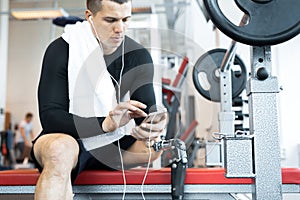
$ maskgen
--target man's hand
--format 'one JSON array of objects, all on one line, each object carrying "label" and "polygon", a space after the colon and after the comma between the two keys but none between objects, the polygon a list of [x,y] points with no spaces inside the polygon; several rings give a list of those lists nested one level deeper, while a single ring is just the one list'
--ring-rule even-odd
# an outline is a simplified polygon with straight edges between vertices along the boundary
[{"label": "man's hand", "polygon": [[113,109],[115,110],[110,111],[109,116],[106,117],[102,125],[103,131],[107,132],[111,132],[122,126],[126,125],[131,119],[141,117],[145,117],[148,115],[141,109],[145,109],[147,106],[144,104],[140,102],[132,100],[125,102],[121,102],[118,106]]},{"label": "man's hand", "polygon": [[144,122],[139,126],[136,127],[132,129],[132,131],[131,135],[137,139],[140,140],[144,140],[146,141],[150,139],[150,140],[154,140],[160,137],[161,133],[162,134],[166,127],[167,123],[167,113],[164,113],[166,114],[160,116],[160,118],[146,122]]}]

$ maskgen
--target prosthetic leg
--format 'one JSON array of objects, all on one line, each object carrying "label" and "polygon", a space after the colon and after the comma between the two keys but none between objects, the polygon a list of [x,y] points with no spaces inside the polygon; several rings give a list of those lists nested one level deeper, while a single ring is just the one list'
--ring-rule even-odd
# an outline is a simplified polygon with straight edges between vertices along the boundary
[{"label": "prosthetic leg", "polygon": [[185,143],[182,141],[178,139],[172,139],[168,140],[163,140],[156,143],[154,143],[153,147],[155,151],[166,150],[171,150],[173,157],[172,155],[173,160],[171,168],[171,189],[172,199],[175,200],[179,200],[183,199],[184,195],[184,186],[185,182],[186,170],[188,162],[186,151]]}]

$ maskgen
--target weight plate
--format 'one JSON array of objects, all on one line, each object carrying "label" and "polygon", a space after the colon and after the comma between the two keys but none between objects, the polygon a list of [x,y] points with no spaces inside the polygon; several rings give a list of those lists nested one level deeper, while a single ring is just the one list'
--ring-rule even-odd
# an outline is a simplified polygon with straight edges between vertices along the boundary
[{"label": "weight plate", "polygon": [[248,24],[244,26],[237,26],[227,19],[220,9],[218,4],[218,0],[204,0],[204,4],[208,14],[209,14],[210,18],[217,28],[229,37],[236,41],[253,46],[264,46],[275,45],[286,41],[294,37],[300,33],[300,0],[274,0],[264,1],[242,0],[235,0],[235,2],[240,9],[245,13],[249,15],[250,19]]},{"label": "weight plate", "polygon": [[[220,102],[221,99],[220,94],[220,86],[219,69],[227,50],[225,49],[214,49],[207,52],[200,57],[197,61],[194,67],[193,72],[193,81],[196,88],[199,93],[204,97],[209,100],[216,102]],[[246,67],[244,63],[238,55],[235,55],[235,59],[233,65],[229,67],[231,68],[232,84],[232,98],[238,97],[244,89],[246,84],[247,78],[247,72]]]}]

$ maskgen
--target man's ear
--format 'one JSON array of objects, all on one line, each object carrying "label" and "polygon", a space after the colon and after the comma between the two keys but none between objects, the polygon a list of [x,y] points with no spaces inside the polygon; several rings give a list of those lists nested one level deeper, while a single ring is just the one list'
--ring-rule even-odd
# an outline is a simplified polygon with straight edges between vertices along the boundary
[{"label": "man's ear", "polygon": [[90,10],[86,10],[85,13],[85,17],[87,21],[91,21],[92,16],[92,12]]}]

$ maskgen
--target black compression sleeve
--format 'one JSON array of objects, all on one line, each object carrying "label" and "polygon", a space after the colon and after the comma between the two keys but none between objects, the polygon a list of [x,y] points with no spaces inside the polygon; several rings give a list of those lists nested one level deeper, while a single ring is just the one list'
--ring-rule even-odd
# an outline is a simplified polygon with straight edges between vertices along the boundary
[{"label": "black compression sleeve", "polygon": [[93,136],[103,133],[102,126],[104,118],[83,118],[69,113],[68,81],[68,45],[61,37],[50,44],[45,53],[42,66],[42,70],[38,90],[39,113],[42,126],[44,133],[65,133],[70,135],[75,138],[81,138]]}]

